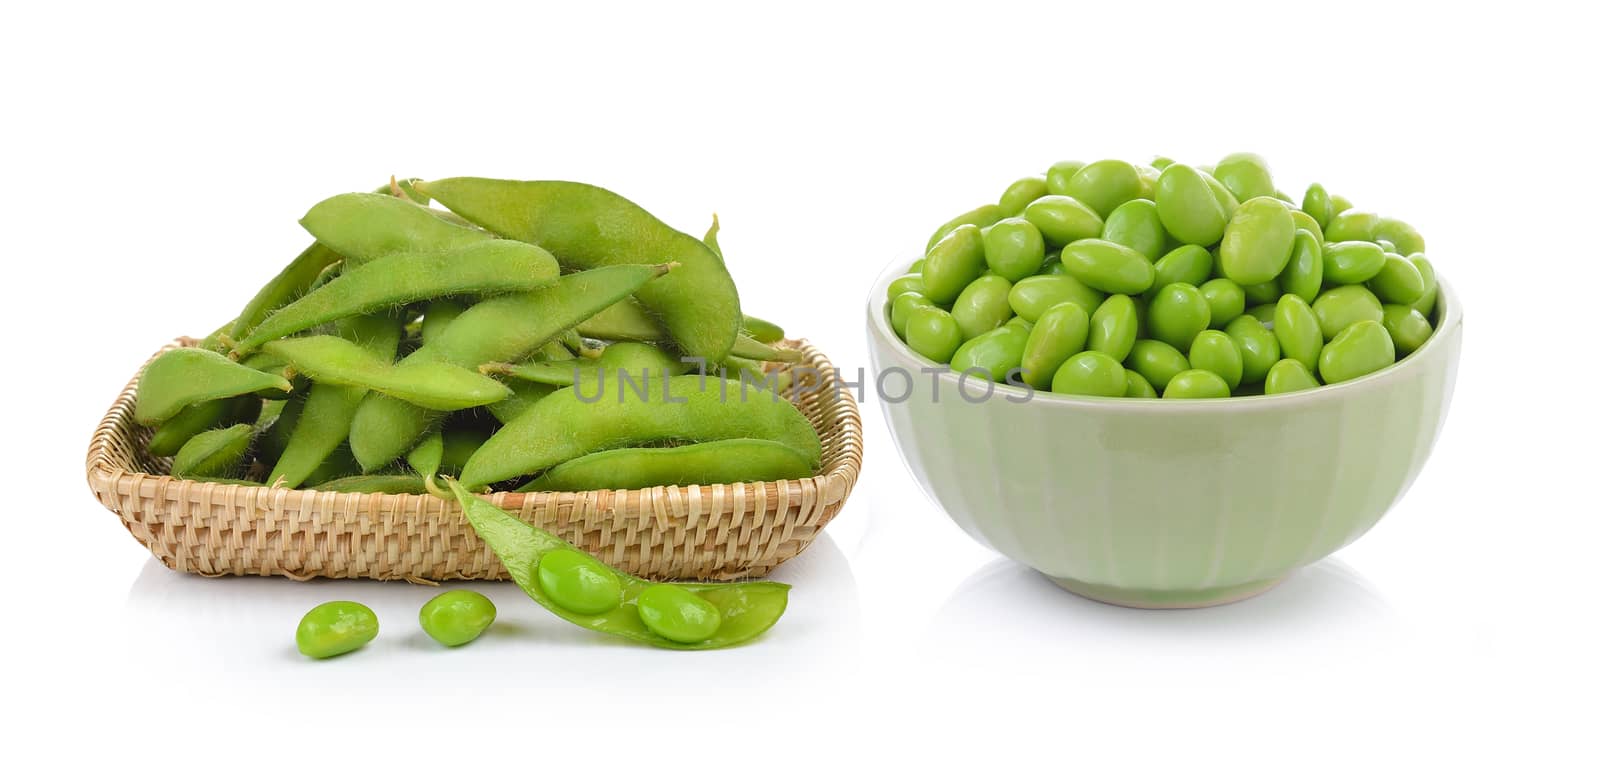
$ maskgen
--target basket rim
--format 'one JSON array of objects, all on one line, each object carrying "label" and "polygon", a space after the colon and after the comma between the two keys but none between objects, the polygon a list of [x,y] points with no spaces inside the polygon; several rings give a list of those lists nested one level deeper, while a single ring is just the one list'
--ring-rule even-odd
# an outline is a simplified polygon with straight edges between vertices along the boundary
[{"label": "basket rim", "polygon": [[[503,507],[507,501],[523,501],[536,494],[553,494],[583,502],[598,503],[597,495],[608,494],[618,497],[611,505],[637,505],[640,501],[626,498],[632,494],[651,494],[671,500],[700,498],[711,490],[762,484],[776,487],[781,484],[810,487],[829,498],[849,494],[859,477],[864,451],[863,430],[858,403],[847,386],[838,383],[833,364],[814,344],[803,338],[785,338],[779,345],[800,351],[804,359],[797,365],[815,368],[823,377],[823,383],[813,393],[834,392],[845,409],[836,427],[820,429],[812,422],[812,427],[820,436],[832,430],[841,432],[832,445],[824,444],[823,461],[834,460],[831,467],[813,476],[785,481],[745,482],[737,484],[705,484],[656,486],[639,489],[609,489],[572,492],[491,492],[485,496]],[[85,462],[87,479],[92,490],[125,479],[135,479],[158,486],[185,484],[232,490],[268,498],[291,494],[345,494],[306,488],[289,489],[267,485],[229,484],[178,478],[168,475],[118,467],[110,449],[125,416],[130,419],[138,383],[151,360],[172,349],[198,344],[197,339],[182,335],[153,353],[131,378],[100,421],[92,435]],[[443,503],[437,496],[413,495]]]}]

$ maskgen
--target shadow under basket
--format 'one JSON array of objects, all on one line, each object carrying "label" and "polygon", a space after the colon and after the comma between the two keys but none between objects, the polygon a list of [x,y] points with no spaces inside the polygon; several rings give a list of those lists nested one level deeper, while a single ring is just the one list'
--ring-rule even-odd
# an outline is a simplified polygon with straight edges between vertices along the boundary
[{"label": "shadow under basket", "polygon": [[[147,453],[150,430],[133,421],[137,375],[96,428],[87,456],[87,480],[95,495],[156,558],[172,569],[210,576],[232,575],[425,580],[508,579],[500,562],[476,536],[457,505],[433,496],[341,493],[180,480],[166,474],[171,460]],[[840,383],[832,364],[808,342],[785,342],[802,353],[795,385],[816,386],[794,400],[821,437],[823,452],[818,476],[797,480],[586,492],[494,493],[489,499],[522,520],[554,532],[615,568],[651,579],[731,580],[764,575],[804,550],[843,506],[857,479],[863,456],[862,426],[856,401]],[[160,351],[194,343],[182,338]]]}]

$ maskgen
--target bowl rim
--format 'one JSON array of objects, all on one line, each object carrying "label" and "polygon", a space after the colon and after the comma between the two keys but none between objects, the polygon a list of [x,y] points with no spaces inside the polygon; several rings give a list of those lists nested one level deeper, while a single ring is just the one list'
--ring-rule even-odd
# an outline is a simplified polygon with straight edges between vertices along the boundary
[{"label": "bowl rim", "polygon": [[1002,383],[991,383],[979,377],[961,375],[948,371],[948,365],[935,363],[911,351],[889,326],[886,307],[888,283],[904,274],[921,255],[907,255],[890,262],[874,281],[867,299],[867,327],[872,343],[886,348],[900,364],[928,370],[945,367],[947,372],[935,374],[936,381],[960,390],[961,386],[997,397],[1006,397],[1068,408],[1154,413],[1163,410],[1210,411],[1257,410],[1308,406],[1318,402],[1362,394],[1367,390],[1396,383],[1419,371],[1426,364],[1421,358],[1446,350],[1439,347],[1452,343],[1462,324],[1462,310],[1457,295],[1444,278],[1437,277],[1439,319],[1435,330],[1419,349],[1385,368],[1351,380],[1283,394],[1206,399],[1120,398],[1070,395],[1018,388]]}]

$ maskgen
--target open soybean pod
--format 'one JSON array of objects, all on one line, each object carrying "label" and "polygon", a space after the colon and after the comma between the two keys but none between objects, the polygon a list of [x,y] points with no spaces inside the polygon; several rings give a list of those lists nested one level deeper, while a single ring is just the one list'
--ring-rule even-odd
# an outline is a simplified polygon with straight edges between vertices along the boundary
[{"label": "open soybean pod", "polygon": [[718,362],[730,353],[740,329],[741,315],[736,285],[719,256],[702,242],[667,225],[637,205],[610,190],[581,183],[554,181],[516,181],[475,178],[453,178],[417,184],[419,189],[463,217],[497,235],[539,245],[551,251],[567,267],[586,269],[607,265],[680,263],[680,268],[639,290],[635,298],[658,316],[684,354]]},{"label": "open soybean pod", "polygon": [[[494,552],[517,585],[538,604],[567,621],[587,629],[668,649],[697,650],[724,648],[750,641],[771,628],[786,611],[789,585],[765,581],[716,584],[658,584],[611,569],[555,535],[520,521],[481,497],[469,493],[453,480],[449,486],[477,534]],[[662,628],[641,617],[641,597],[663,587],[670,587],[676,596],[692,595],[695,601],[715,608],[715,626],[703,639],[684,641],[663,636]],[[571,596],[563,606],[556,597],[568,598],[561,587],[544,578],[544,561],[558,557],[577,561],[590,579],[605,580],[609,599],[590,607],[592,595]],[[614,592],[606,575],[614,575]]]}]

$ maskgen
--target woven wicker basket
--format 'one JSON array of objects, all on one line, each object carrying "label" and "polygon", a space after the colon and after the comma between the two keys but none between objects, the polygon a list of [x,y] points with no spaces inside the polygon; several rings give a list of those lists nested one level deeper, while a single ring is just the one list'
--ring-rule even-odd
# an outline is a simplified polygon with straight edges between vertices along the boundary
[{"label": "woven wicker basket", "polygon": [[[150,431],[132,421],[137,375],[117,399],[94,433],[87,457],[87,481],[101,503],[120,518],[130,533],[169,568],[205,575],[279,575],[301,580],[318,577],[425,580],[506,579],[504,568],[475,535],[456,506],[432,496],[330,493],[178,480],[166,475],[170,461],[145,451]],[[820,389],[802,395],[797,404],[819,433],[824,449],[818,476],[789,481],[566,493],[495,493],[491,500],[524,520],[554,532],[621,570],[655,579],[728,580],[763,575],[803,551],[841,509],[858,476],[863,454],[862,428],[856,401],[840,387],[830,361],[804,341],[788,342],[804,355],[798,366],[818,369]],[[161,351],[193,342],[184,338]]]}]

